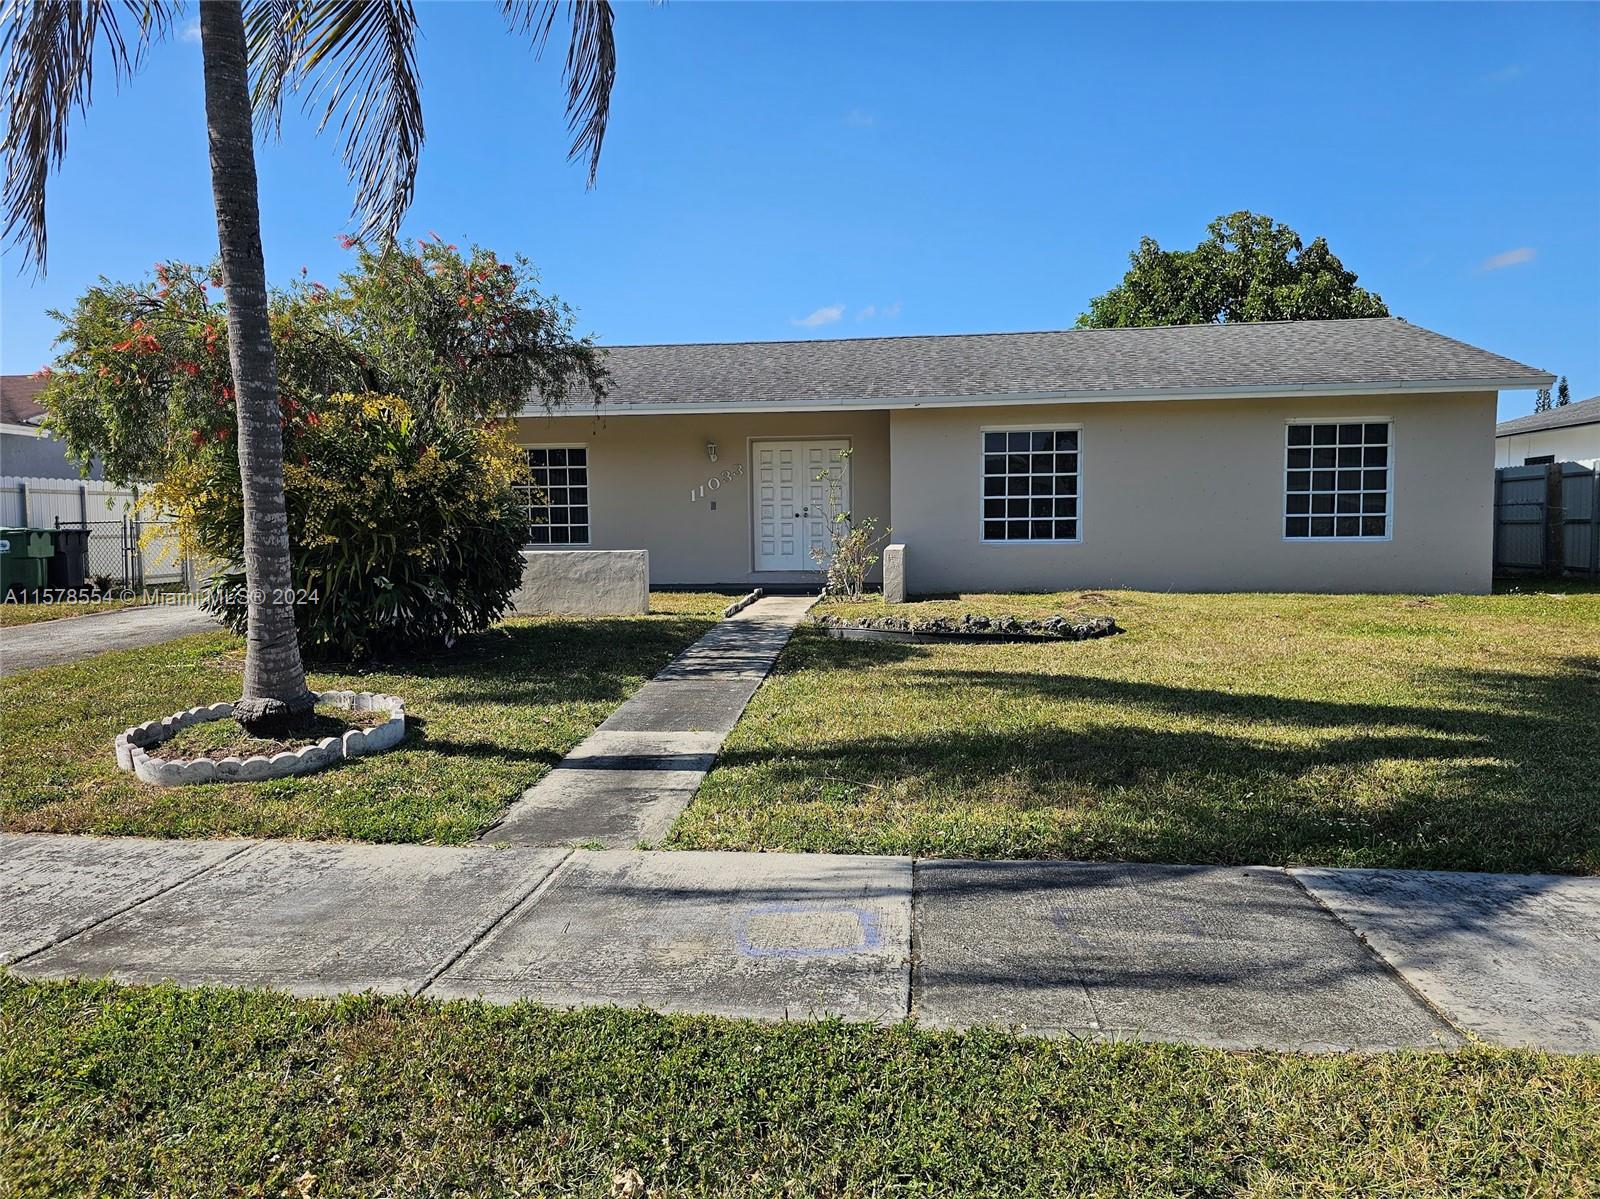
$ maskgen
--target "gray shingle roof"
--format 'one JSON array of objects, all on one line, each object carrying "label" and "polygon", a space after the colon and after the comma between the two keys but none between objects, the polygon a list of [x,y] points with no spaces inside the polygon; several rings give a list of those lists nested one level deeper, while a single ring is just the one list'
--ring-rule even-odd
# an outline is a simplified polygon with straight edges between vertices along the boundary
[{"label": "gray shingle roof", "polygon": [[1496,437],[1522,433],[1600,423],[1600,395],[1540,413],[1536,413],[1499,423],[1496,429]]},{"label": "gray shingle roof", "polygon": [[1356,387],[1376,388],[1494,382],[1502,386],[1537,388],[1552,381],[1544,372],[1394,318],[826,340],[617,346],[607,348],[606,361],[613,378],[604,408],[743,407],[889,403],[958,397],[1003,401],[1007,397],[1193,394]]},{"label": "gray shingle roof", "polygon": [[32,375],[0,375],[0,422],[11,424],[34,424],[45,410],[35,397],[45,388],[46,380]]}]

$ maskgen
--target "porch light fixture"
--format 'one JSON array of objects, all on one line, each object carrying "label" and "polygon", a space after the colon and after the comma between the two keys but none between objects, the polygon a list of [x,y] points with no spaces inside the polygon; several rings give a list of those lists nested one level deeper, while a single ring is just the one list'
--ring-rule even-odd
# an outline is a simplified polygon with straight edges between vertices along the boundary
[{"label": "porch light fixture", "polygon": [[708,459],[712,463],[716,463],[718,459],[718,447],[716,441],[708,439],[705,447]]}]

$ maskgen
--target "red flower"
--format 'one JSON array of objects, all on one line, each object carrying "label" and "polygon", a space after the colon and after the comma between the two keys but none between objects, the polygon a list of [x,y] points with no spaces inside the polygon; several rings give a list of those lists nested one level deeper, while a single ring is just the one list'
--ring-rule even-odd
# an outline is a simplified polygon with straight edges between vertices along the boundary
[{"label": "red flower", "polygon": [[230,385],[224,385],[222,389],[222,398],[227,401],[233,400],[234,396],[234,392]]},{"label": "red flower", "polygon": [[196,430],[191,433],[191,441],[194,446],[198,447],[203,445],[205,439],[203,434],[200,430]]},{"label": "red flower", "polygon": [[457,299],[458,306],[465,308],[468,304],[468,300],[466,296],[462,296]]}]

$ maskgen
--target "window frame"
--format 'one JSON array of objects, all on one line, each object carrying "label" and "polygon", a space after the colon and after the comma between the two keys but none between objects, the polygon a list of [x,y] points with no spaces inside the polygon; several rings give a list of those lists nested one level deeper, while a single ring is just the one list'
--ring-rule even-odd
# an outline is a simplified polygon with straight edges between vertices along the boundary
[{"label": "window frame", "polygon": [[[1395,501],[1395,477],[1397,454],[1394,418],[1382,415],[1332,417],[1326,416],[1286,418],[1282,440],[1282,457],[1279,475],[1280,509],[1278,520],[1278,534],[1280,541],[1291,544],[1314,543],[1322,544],[1377,543],[1393,541],[1396,520]],[[1353,536],[1323,535],[1289,536],[1286,525],[1288,519],[1309,514],[1289,512],[1289,453],[1293,448],[1289,443],[1289,428],[1296,425],[1316,425],[1321,424],[1385,424],[1388,428],[1385,501],[1386,532],[1382,536],[1361,534]],[[1360,494],[1368,489],[1362,488],[1355,493]]]},{"label": "window frame", "polygon": [[[583,527],[586,533],[586,540],[582,542],[567,541],[563,543],[549,542],[539,544],[526,539],[521,549],[537,551],[592,548],[594,541],[594,524],[592,502],[592,446],[586,443],[519,443],[519,449],[525,454],[531,450],[584,450],[585,456],[584,469],[586,473],[585,489],[589,493],[589,501],[583,505],[589,514],[583,525],[579,526],[570,523],[560,526],[569,529]],[[535,486],[531,484],[518,485],[519,489]],[[531,523],[525,526],[529,531],[533,527]],[[544,505],[547,509],[555,505]]]},{"label": "window frame", "polygon": [[[977,510],[979,545],[995,547],[1072,546],[1084,544],[1085,499],[1084,494],[1084,461],[1085,433],[1082,423],[1035,422],[1026,424],[982,425],[978,431],[977,494],[978,499]],[[1077,536],[1069,539],[1059,538],[991,539],[985,533],[984,501],[989,498],[984,494],[986,435],[990,433],[1010,433],[1015,432],[1076,432],[1077,439],[1078,468],[1074,476],[1079,483],[1075,497]]]}]

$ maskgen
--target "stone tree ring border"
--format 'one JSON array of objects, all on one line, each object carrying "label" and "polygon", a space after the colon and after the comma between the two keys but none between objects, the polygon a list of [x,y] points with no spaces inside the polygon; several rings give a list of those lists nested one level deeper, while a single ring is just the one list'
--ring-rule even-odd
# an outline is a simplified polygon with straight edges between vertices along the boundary
[{"label": "stone tree ring border", "polygon": [[161,760],[150,756],[147,750],[167,740],[180,730],[198,723],[232,718],[232,705],[226,702],[197,707],[126,729],[114,741],[117,765],[147,783],[158,787],[221,781],[258,781],[308,773],[354,757],[375,753],[396,746],[405,735],[405,708],[399,696],[369,692],[329,691],[316,694],[316,703],[356,711],[387,710],[389,720],[372,728],[347,730],[342,736],[328,736],[311,745],[269,756]]}]

